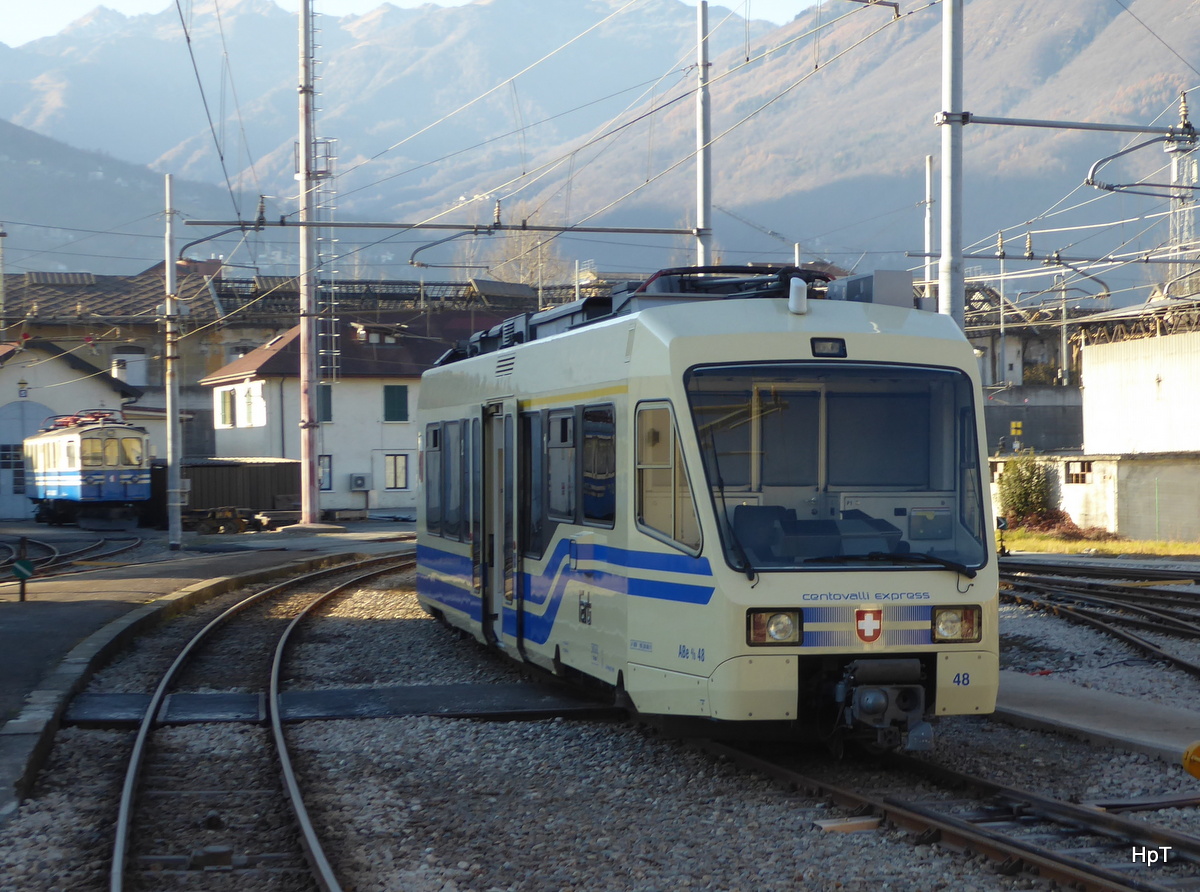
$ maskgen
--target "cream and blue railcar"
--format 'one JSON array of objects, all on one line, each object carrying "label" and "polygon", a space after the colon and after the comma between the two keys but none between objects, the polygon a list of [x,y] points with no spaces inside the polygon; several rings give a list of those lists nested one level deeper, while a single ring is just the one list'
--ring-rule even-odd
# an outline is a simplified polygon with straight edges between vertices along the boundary
[{"label": "cream and blue railcar", "polygon": [[36,506],[35,521],[53,524],[78,523],[82,526],[129,527],[136,525],[142,504],[151,498],[151,479],[149,439],[146,429],[127,422],[120,410],[87,409],[68,415],[52,416],[45,421],[38,433],[25,439],[23,446],[27,473],[27,494]]},{"label": "cream and blue railcar", "polygon": [[418,410],[422,427],[417,594],[426,610],[515,659],[600,680],[640,713],[700,722],[713,734],[789,735],[862,740],[870,746],[927,748],[936,716],[992,712],[998,683],[997,572],[993,554],[979,384],[973,351],[951,318],[912,308],[911,285],[887,306],[816,275],[788,268],[764,272],[713,268],[670,270],[613,295],[510,320],[453,351],[423,377]]}]

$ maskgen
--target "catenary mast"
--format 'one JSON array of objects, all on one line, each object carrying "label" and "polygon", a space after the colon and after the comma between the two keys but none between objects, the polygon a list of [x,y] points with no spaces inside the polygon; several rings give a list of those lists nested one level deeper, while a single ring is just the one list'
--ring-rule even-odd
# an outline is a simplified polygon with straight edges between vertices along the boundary
[{"label": "catenary mast", "polygon": [[316,342],[317,306],[316,230],[312,226],[316,183],[313,130],[313,54],[311,0],[301,0],[299,19],[300,34],[299,95],[299,142],[298,161],[300,242],[299,251],[300,339],[301,364],[299,377],[300,395],[301,524],[316,524],[319,519],[318,455],[317,384],[317,357]]}]

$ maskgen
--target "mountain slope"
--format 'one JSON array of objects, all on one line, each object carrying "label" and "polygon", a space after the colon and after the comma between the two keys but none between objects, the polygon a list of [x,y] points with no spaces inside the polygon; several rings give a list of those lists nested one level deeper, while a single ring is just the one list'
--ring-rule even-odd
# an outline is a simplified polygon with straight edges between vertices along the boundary
[{"label": "mountain slope", "polygon": [[[537,212],[541,221],[583,221],[630,193],[590,222],[607,225],[684,226],[694,215],[694,10],[676,0],[648,0],[576,37],[625,5],[621,0],[479,0],[461,7],[379,8],[364,16],[322,20],[318,134],[336,138],[340,218],[411,220],[449,212],[463,197],[488,196],[442,219],[489,221],[494,198],[503,198],[505,220]],[[896,22],[888,8],[826,3],[779,29],[711,8],[714,201],[750,223],[719,213],[714,221],[718,250],[730,260],[791,256],[784,242],[796,240],[848,266],[915,266],[923,240],[924,157],[938,154],[942,7],[902,1]],[[296,21],[269,0],[222,0],[220,7],[196,2],[188,26],[225,156],[222,171],[174,10],[129,19],[102,11],[58,35],[14,50],[0,45],[0,116],[54,137],[195,179],[267,193],[280,214],[294,210],[293,144],[296,127]],[[980,115],[1075,120],[1175,123],[1175,96],[1200,78],[1200,0],[1128,0],[1124,5],[1083,0],[966,0],[966,108]],[[1077,188],[1093,162],[1136,141],[1132,136],[972,125],[965,134],[968,244],[1037,217]],[[557,242],[569,254],[629,268],[687,260],[688,239],[646,239],[648,251],[571,236]],[[1103,201],[1028,228],[1132,217],[1164,206],[1151,199],[1106,195]],[[1155,147],[1104,169],[1107,181],[1150,176],[1164,161]],[[405,275],[404,255],[429,239],[414,235],[389,242],[388,275]],[[1035,247],[1042,252],[1069,245],[1078,236],[1037,233]],[[1088,251],[1107,250],[1129,231],[1088,241]],[[225,68],[233,72],[242,117],[236,118]],[[1072,206],[1100,196],[1087,188],[1065,200]],[[588,146],[588,139],[607,129],[619,134]],[[383,248],[363,253],[383,264]],[[639,121],[651,105],[670,106]]]}]

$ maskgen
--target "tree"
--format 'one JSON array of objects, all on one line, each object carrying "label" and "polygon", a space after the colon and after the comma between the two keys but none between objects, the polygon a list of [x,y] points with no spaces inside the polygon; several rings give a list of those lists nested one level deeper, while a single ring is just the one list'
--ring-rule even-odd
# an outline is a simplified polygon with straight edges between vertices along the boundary
[{"label": "tree", "polygon": [[998,488],[1002,512],[1012,527],[1025,526],[1032,522],[1039,522],[1057,509],[1051,504],[1051,483],[1047,466],[1036,458],[1031,449],[1017,454],[1005,461],[1004,468],[998,482]]},{"label": "tree", "polygon": [[[574,277],[573,265],[559,255],[556,234],[552,232],[531,231],[518,229],[522,221],[534,222],[533,215],[528,214],[525,205],[516,207],[511,220],[506,220],[506,228],[481,241],[479,246],[483,260],[488,266],[487,276],[502,281],[523,283],[535,288],[572,282]],[[550,222],[541,225],[555,225]]]}]

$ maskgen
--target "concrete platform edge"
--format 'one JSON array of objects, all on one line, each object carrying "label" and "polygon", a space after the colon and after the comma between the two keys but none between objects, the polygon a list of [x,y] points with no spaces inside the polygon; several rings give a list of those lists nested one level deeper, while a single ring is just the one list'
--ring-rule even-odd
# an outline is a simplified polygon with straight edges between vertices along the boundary
[{"label": "concrete platform edge", "polygon": [[357,552],[336,552],[298,559],[291,559],[276,565],[233,576],[218,577],[189,585],[138,608],[109,623],[78,644],[55,669],[48,673],[29,696],[20,714],[0,728],[0,746],[7,761],[20,764],[14,776],[4,782],[8,789],[0,791],[0,825],[12,817],[30,792],[50,752],[70,698],[84,688],[94,674],[120,649],[136,636],[206,600],[241,587],[368,557]]},{"label": "concrete platform edge", "polygon": [[1104,745],[1120,750],[1145,754],[1177,767],[1181,762],[1182,752],[1176,747],[1157,746],[1147,741],[1104,731],[1094,728],[1086,728],[1044,719],[1034,714],[1017,709],[997,707],[991,718],[1016,727],[1065,735],[1090,743]]}]

